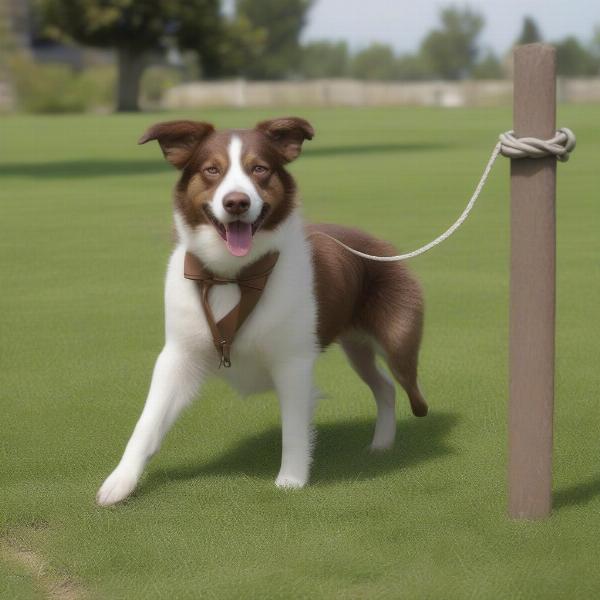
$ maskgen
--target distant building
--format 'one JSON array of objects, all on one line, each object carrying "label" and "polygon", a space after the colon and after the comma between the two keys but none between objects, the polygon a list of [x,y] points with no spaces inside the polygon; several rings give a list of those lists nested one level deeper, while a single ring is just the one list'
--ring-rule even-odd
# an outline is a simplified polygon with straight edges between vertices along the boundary
[{"label": "distant building", "polygon": [[39,63],[58,63],[70,66],[75,69],[81,69],[87,66],[101,64],[110,64],[114,62],[114,56],[112,51],[86,48],[71,44],[63,44],[44,36],[39,25],[35,20],[31,0],[0,0],[0,112],[14,109],[16,105],[16,95],[7,62],[7,57],[14,53],[24,54]]},{"label": "distant building", "polygon": [[4,0],[0,15],[4,23],[4,28],[8,30],[11,41],[12,49],[19,50],[29,53],[35,61],[44,63],[55,62],[66,64],[78,69],[91,64],[113,63],[113,56],[111,51],[90,49],[68,44],[63,44],[44,36],[38,23],[35,22],[31,8],[31,0]]}]

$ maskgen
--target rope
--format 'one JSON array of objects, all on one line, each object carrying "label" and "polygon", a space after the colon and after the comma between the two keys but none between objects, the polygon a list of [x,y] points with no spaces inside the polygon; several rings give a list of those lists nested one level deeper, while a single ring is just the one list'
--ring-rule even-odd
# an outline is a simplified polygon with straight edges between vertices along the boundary
[{"label": "rope", "polygon": [[396,262],[406,260],[421,255],[441,243],[449,237],[465,222],[480,194],[499,154],[513,159],[528,158],[539,158],[549,156],[555,156],[558,160],[565,162],[569,159],[570,153],[575,147],[576,143],[575,135],[569,128],[561,128],[556,133],[554,137],[546,141],[530,137],[516,138],[512,130],[501,134],[498,141],[493,150],[477,186],[466,207],[460,216],[446,231],[429,243],[411,252],[395,256],[383,257],[370,255],[351,248],[339,240],[323,232],[315,232],[310,235],[324,235],[353,254],[366,259],[381,262]]},{"label": "rope", "polygon": [[574,133],[569,128],[561,128],[556,133],[554,137],[545,141],[530,137],[520,138],[516,138],[513,131],[509,131],[500,135],[501,152],[503,156],[514,159],[519,158],[539,158],[549,156],[555,156],[560,161],[564,162],[568,161],[571,151],[575,148],[576,140]]}]

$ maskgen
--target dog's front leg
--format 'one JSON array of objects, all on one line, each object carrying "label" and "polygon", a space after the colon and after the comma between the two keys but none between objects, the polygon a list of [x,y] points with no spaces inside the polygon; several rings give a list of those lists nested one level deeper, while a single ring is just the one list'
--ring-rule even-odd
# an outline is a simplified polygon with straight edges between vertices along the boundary
[{"label": "dog's front leg", "polygon": [[149,393],[144,408],[119,464],[100,487],[96,497],[98,505],[107,506],[123,500],[133,491],[149,459],[159,448],[163,438],[182,410],[191,400],[198,389],[202,375],[202,365],[197,356],[186,349],[173,344],[166,344],[156,361]]},{"label": "dog's front leg", "polygon": [[315,395],[313,387],[313,378],[314,358],[302,358],[287,359],[284,364],[278,364],[271,372],[280,403],[282,432],[282,459],[280,471],[276,481],[277,487],[292,488],[299,488],[304,486],[308,481],[312,447],[312,429],[311,424],[313,412]]}]

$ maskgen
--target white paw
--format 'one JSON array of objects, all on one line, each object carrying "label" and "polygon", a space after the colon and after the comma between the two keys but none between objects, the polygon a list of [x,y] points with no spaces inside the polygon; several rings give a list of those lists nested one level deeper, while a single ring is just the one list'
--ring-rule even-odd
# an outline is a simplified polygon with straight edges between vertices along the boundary
[{"label": "white paw", "polygon": [[98,491],[96,497],[97,504],[101,506],[110,506],[123,500],[131,494],[135,487],[138,479],[134,473],[129,472],[125,469],[121,468],[116,468],[104,482]]},{"label": "white paw", "polygon": [[307,482],[306,478],[302,479],[289,475],[279,474],[276,480],[275,485],[280,488],[289,489],[299,489],[305,486]]}]

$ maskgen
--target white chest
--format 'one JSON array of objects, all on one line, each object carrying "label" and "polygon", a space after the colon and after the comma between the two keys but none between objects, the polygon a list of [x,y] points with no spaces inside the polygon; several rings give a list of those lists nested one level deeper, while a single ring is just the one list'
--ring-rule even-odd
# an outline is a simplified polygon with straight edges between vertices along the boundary
[{"label": "white chest", "polygon": [[[318,351],[316,337],[316,304],[313,289],[313,272],[310,251],[301,227],[296,226],[281,236],[283,242],[278,248],[280,256],[260,300],[236,336],[231,353],[232,367],[218,368],[219,359],[213,345],[212,338],[200,301],[196,283],[183,277],[183,263],[187,246],[180,244],[174,251],[168,266],[165,297],[167,342],[181,346],[196,355],[206,370],[223,378],[244,395],[272,388],[271,370],[291,356],[315,355]],[[209,293],[209,303],[217,321],[237,305],[240,299],[240,290],[236,284],[214,286]]]}]

